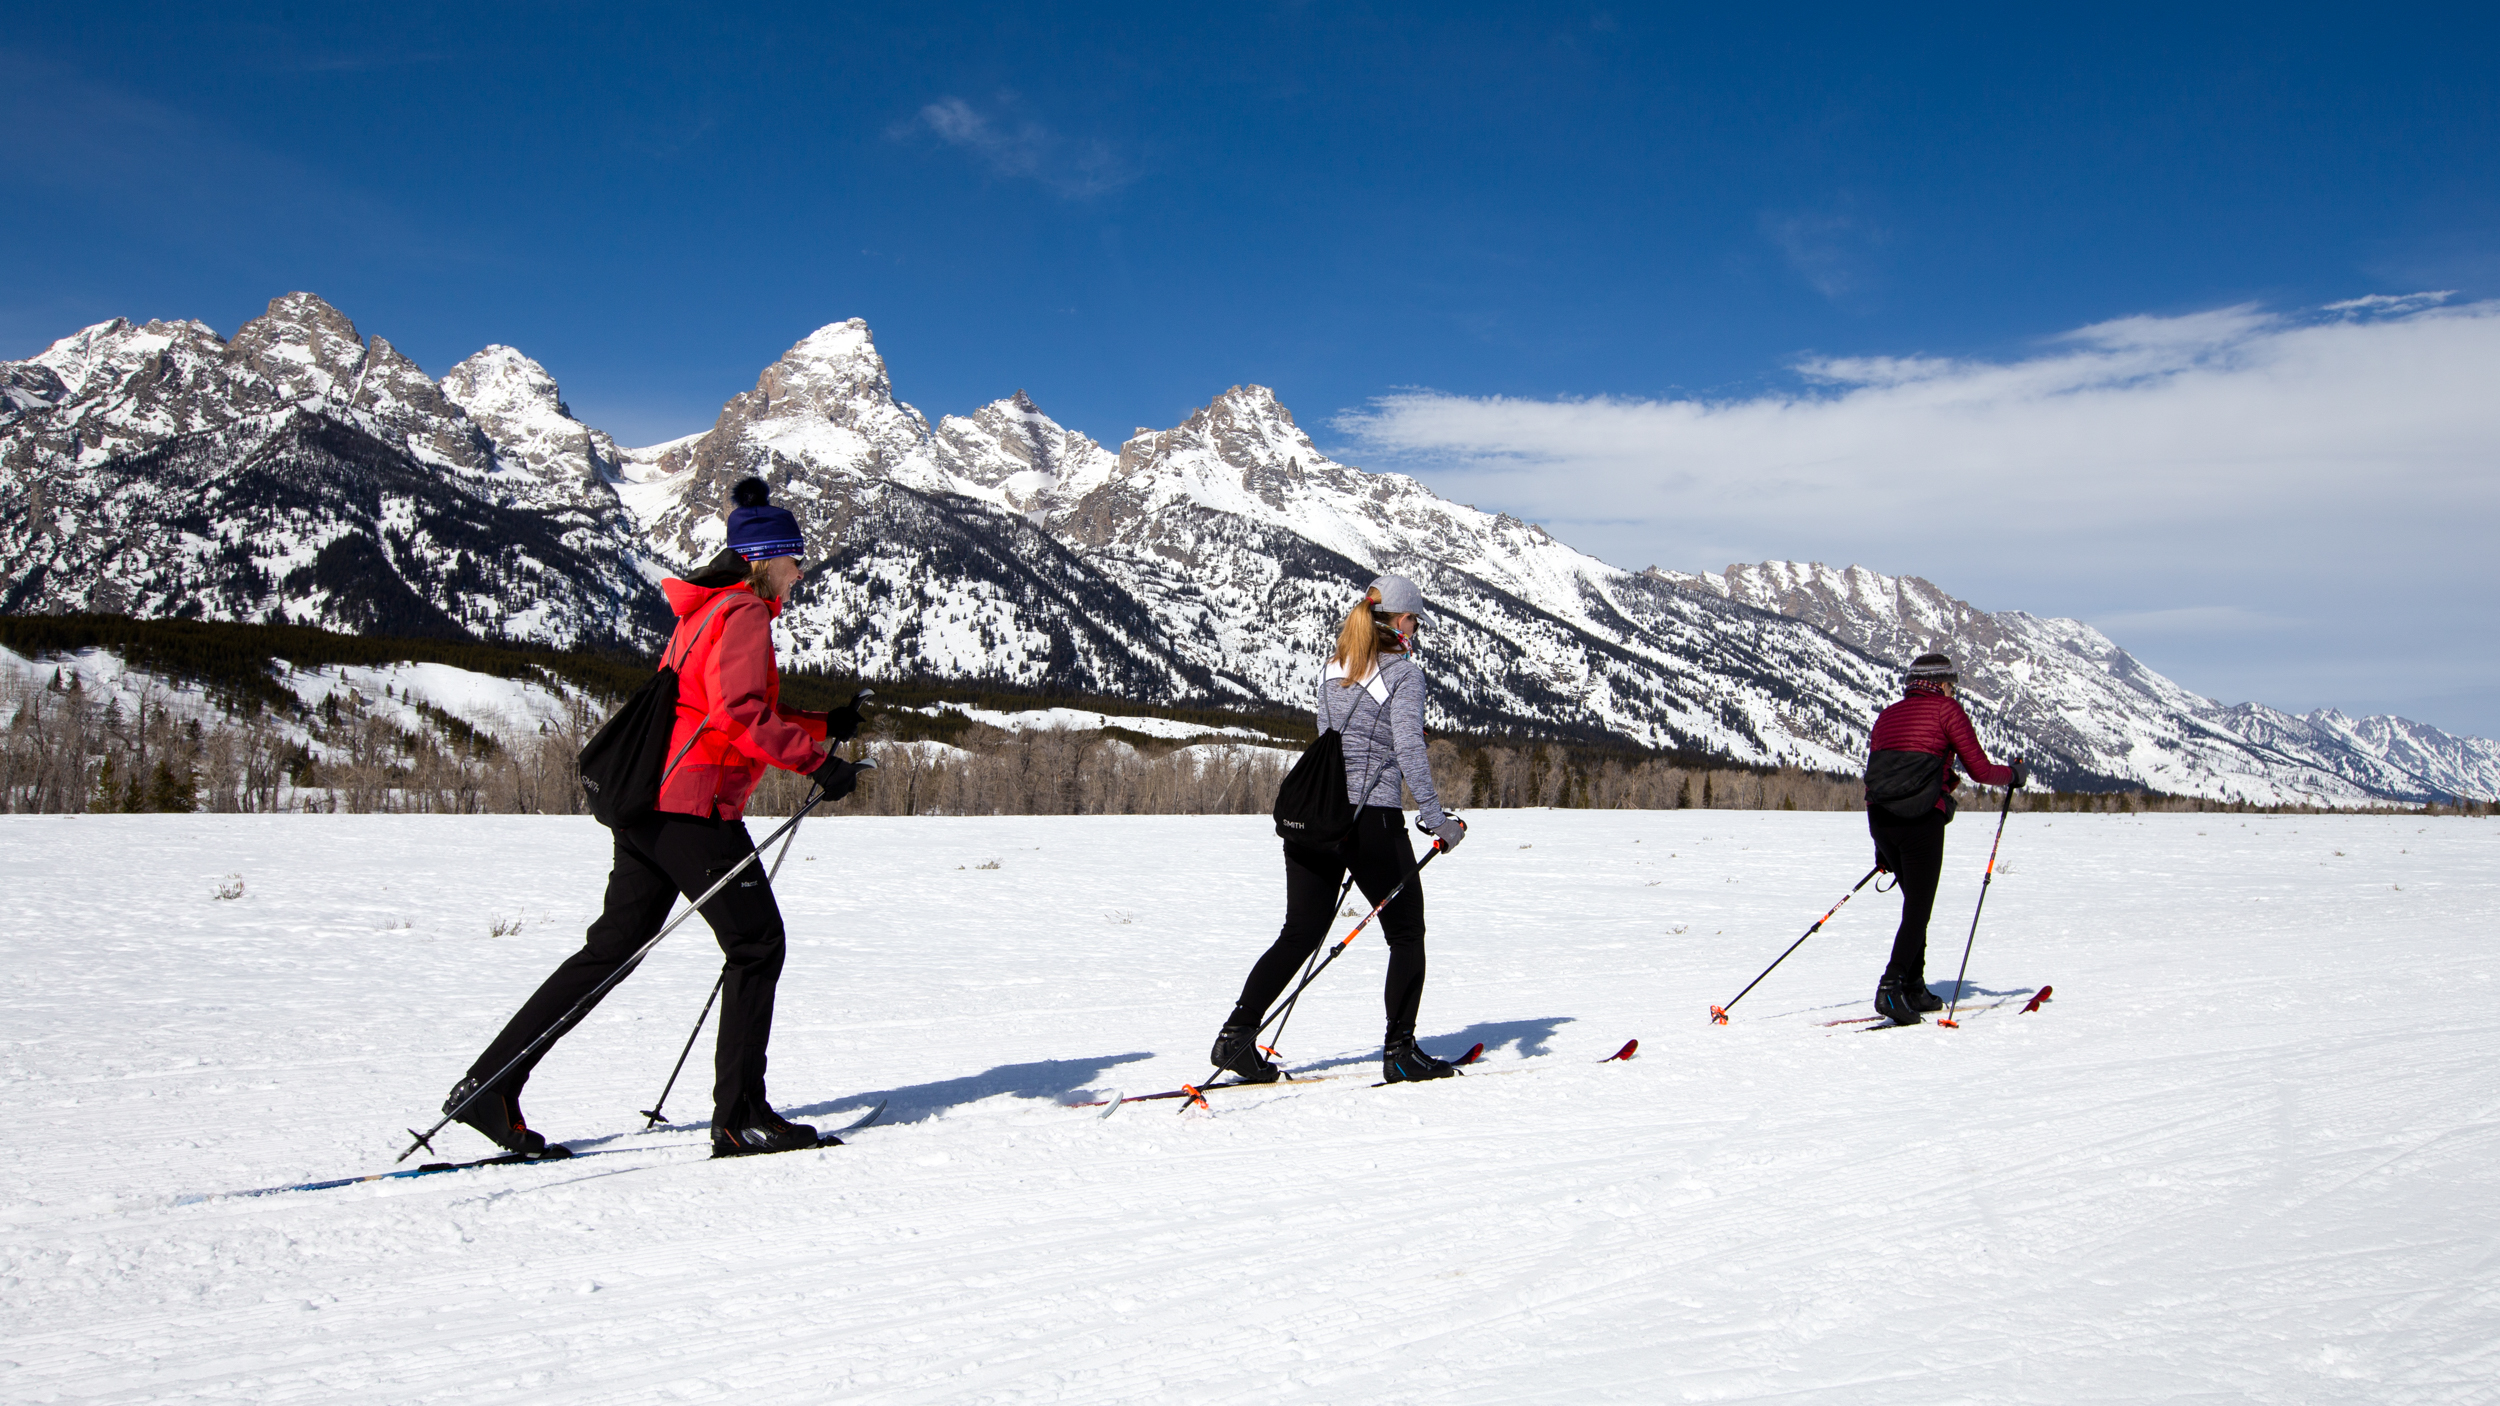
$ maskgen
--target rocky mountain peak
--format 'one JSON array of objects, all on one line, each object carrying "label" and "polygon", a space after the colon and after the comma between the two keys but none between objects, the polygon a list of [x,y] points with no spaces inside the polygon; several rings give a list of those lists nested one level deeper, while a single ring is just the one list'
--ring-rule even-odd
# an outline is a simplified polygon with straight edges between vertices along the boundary
[{"label": "rocky mountain peak", "polygon": [[72,400],[110,393],[170,348],[181,346],[211,357],[222,355],[225,344],[207,325],[194,320],[152,320],[141,327],[117,316],[58,340],[27,363],[47,368],[62,382],[65,399]]},{"label": "rocky mountain peak", "polygon": [[1205,472],[1220,463],[1246,485],[1253,479],[1293,478],[1299,470],[1328,462],[1268,387],[1237,384],[1193,413],[1182,425],[1167,431],[1141,431],[1121,447],[1118,472],[1123,476],[1178,469]]},{"label": "rocky mountain peak", "polygon": [[264,316],[245,323],[226,346],[229,359],[275,386],[282,399],[350,399],[367,350],[357,329],[346,316],[314,294],[298,292],[272,299]]},{"label": "rocky mountain peak", "polygon": [[797,343],[761,374],[755,392],[755,414],[804,412],[841,420],[863,410],[872,411],[892,403],[892,388],[885,363],[875,349],[872,334],[864,320],[855,318],[823,327]]},{"label": "rocky mountain peak", "polygon": [[576,420],[562,398],[559,385],[540,363],[511,347],[495,343],[455,365],[439,382],[441,394],[484,434],[504,468],[535,484],[534,501],[604,501],[603,485],[622,476],[624,454],[606,434]]},{"label": "rocky mountain peak", "polygon": [[571,418],[557,383],[541,364],[512,347],[492,343],[450,369],[439,384],[447,397],[473,418],[481,421],[531,419],[550,414]]},{"label": "rocky mountain peak", "polygon": [[1002,502],[1020,512],[1052,515],[1108,478],[1117,461],[1091,437],[1065,428],[1045,414],[1022,388],[1008,396],[984,406],[970,417],[946,416],[934,432],[936,447],[946,467],[968,487],[995,491]]}]

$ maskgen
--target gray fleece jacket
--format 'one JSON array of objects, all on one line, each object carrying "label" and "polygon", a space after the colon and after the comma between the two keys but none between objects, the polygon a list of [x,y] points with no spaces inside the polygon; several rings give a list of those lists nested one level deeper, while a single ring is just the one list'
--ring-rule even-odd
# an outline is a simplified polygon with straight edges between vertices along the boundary
[{"label": "gray fleece jacket", "polygon": [[1342,670],[1332,662],[1323,671],[1317,690],[1315,720],[1322,733],[1333,728],[1342,734],[1349,802],[1393,808],[1401,807],[1401,786],[1413,792],[1424,827],[1437,829],[1446,819],[1432,781],[1425,745],[1424,719],[1428,680],[1421,668],[1404,655],[1383,655],[1369,680],[1353,686],[1341,686]]}]

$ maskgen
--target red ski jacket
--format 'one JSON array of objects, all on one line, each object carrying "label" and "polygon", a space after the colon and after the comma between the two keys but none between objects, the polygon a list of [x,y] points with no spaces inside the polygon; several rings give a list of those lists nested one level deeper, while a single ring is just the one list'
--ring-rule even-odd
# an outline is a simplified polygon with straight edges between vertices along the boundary
[{"label": "red ski jacket", "polygon": [[1948,794],[1960,784],[1952,766],[1957,755],[1977,782],[2001,787],[2011,781],[2012,768],[1989,761],[1960,703],[1940,692],[1921,688],[1883,710],[1876,721],[1870,739],[1869,781],[1871,790],[1881,786],[1884,775],[1901,771],[1902,757],[1887,758],[1884,754],[1920,754],[1941,759],[1935,808],[1950,812],[1953,808]]},{"label": "red ski jacket", "polygon": [[780,707],[770,626],[781,612],[781,603],[756,597],[745,584],[708,589],[671,577],[661,587],[680,623],[662,659],[674,662],[679,674],[677,715],[668,753],[673,762],[662,778],[657,809],[665,812],[736,820],[768,764],[801,774],[813,771],[825,759],[826,715]]}]

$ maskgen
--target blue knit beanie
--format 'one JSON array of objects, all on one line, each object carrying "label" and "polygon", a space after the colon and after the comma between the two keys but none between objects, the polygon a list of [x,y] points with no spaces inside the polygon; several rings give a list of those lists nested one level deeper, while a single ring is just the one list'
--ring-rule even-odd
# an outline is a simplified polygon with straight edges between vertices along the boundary
[{"label": "blue knit beanie", "polygon": [[726,546],[750,562],[780,557],[797,557],[803,555],[804,543],[797,521],[788,510],[770,505],[768,485],[760,478],[750,477],[740,480],[732,489],[732,498],[737,505],[728,517]]}]

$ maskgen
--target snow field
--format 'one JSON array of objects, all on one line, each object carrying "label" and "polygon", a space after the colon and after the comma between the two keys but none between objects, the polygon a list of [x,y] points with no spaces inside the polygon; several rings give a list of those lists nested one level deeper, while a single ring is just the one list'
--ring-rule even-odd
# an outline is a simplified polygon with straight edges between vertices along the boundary
[{"label": "snow field", "polygon": [[[699,922],[681,930],[543,1065],[524,1100],[534,1125],[602,1158],[255,1199],[186,1196],[381,1169],[595,910],[607,844],[589,821],[524,817],[172,816],[0,817],[9,1189],[0,1201],[0,1399],[11,1401],[1642,1401],[2493,1401],[2500,1372],[2500,1029],[2488,932],[2500,881],[2488,822],[2375,817],[2015,816],[1969,974],[1974,1001],[2056,985],[2042,1014],[1965,1007],[1965,1028],[1869,1032],[1817,1022],[1864,1014],[1899,902],[1866,890],[1716,1028],[1706,1019],[1861,874],[1870,853],[1854,815],[1481,811],[1469,843],[1427,871],[1433,967],[1422,1032],[1445,1053],[1485,1040],[1486,1067],[1433,1088],[1375,1088],[1381,947],[1367,934],[1313,990],[1283,1041],[1293,1066],[1349,1073],[1324,1085],[1219,1095],[1212,1115],[1149,1102],[1100,1118],[1062,1102],[1198,1079],[1205,1044],[1282,909],[1276,846],[1255,817],[811,820],[777,883],[792,927],[771,1079],[785,1113],[835,1125],[884,1099],[889,1116],[841,1149],[713,1165],[697,1128],[633,1136],[718,968]],[[1954,825],[1928,970],[1940,991],[1954,974],[1994,816]],[[699,1122],[710,1082],[701,1046],[668,1111]],[[1636,1063],[1594,1062],[1638,1035]],[[445,1153],[487,1150],[454,1128]]]}]

